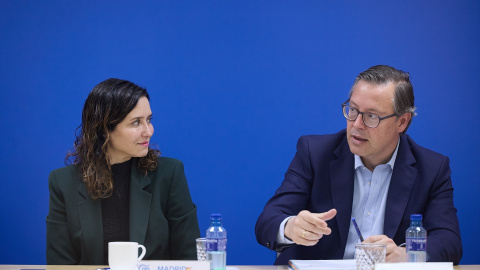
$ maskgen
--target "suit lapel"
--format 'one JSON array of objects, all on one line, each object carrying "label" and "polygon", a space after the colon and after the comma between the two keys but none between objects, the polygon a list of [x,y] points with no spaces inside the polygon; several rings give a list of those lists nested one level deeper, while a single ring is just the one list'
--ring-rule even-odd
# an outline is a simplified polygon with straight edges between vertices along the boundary
[{"label": "suit lapel", "polygon": [[[83,238],[88,261],[91,264],[96,264],[99,262],[103,262],[103,230],[101,206],[100,199],[94,200],[90,197],[83,183],[78,186],[79,195],[85,199],[77,203],[77,208],[78,210]],[[101,244],[97,243],[102,240]]]},{"label": "suit lapel", "polygon": [[148,186],[151,182],[150,178],[145,173],[138,170],[135,165],[135,162],[132,163],[131,178],[130,203],[130,213],[129,217],[130,221],[130,240],[141,244],[145,243],[147,227],[149,220],[149,216],[151,204],[152,195],[148,192],[142,189]]},{"label": "suit lapel", "polygon": [[416,180],[417,170],[413,166],[416,162],[409,145],[407,138],[408,135],[402,135],[401,139],[389,188],[385,211],[384,234],[393,239],[397,231],[409,200]]},{"label": "suit lapel", "polygon": [[346,245],[350,223],[353,199],[354,181],[354,156],[350,151],[346,140],[345,138],[333,153],[338,158],[330,162],[331,186],[331,194],[334,208],[338,211],[336,217],[341,240],[342,242],[343,250]]}]

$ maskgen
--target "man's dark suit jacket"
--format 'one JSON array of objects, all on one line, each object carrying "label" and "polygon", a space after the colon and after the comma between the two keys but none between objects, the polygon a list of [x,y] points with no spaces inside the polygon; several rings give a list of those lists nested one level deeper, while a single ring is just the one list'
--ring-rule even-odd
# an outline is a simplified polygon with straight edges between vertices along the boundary
[{"label": "man's dark suit jacket", "polygon": [[[337,215],[331,220],[327,222],[332,231],[331,235],[324,235],[315,246],[309,247],[295,244],[283,250],[274,264],[287,264],[289,259],[343,259],[351,220],[354,185],[354,156],[350,151],[346,137],[346,133],[344,129],[336,134],[317,136],[302,136],[298,141],[296,154],[288,169],[283,182],[274,195],[267,203],[256,224],[256,236],[259,243],[273,250],[278,250],[276,238],[281,222],[289,216],[296,215],[303,210],[318,213],[325,212],[333,208],[337,209]],[[405,243],[405,233],[410,224],[410,214],[423,214],[423,226],[428,231],[427,244],[427,252],[430,257],[429,261],[446,261],[458,264],[462,256],[462,248],[458,221],[453,203],[453,189],[450,176],[449,158],[419,146],[407,135],[400,136],[400,142],[389,188],[385,212],[384,234],[394,240],[397,245]]]},{"label": "man's dark suit jacket", "polygon": [[[158,161],[158,168],[146,174],[138,170],[132,161],[130,200],[130,241],[142,244],[146,247],[145,260],[175,260],[196,259],[196,246],[195,239],[200,237],[196,207],[192,201],[184,173],[183,164],[175,159],[160,157]],[[102,265],[104,253],[103,248],[103,235],[101,199],[93,200],[89,195],[82,181],[76,166],[69,166],[52,171],[49,177],[50,200],[47,221],[47,265],[56,264],[62,265],[75,264]]]}]

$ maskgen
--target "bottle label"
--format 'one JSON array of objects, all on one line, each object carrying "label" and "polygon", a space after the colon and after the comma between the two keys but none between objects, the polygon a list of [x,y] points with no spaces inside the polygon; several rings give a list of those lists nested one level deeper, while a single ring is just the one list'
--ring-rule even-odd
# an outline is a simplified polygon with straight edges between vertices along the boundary
[{"label": "bottle label", "polygon": [[227,239],[225,238],[215,239],[217,238],[207,238],[207,251],[226,251],[226,249]]},{"label": "bottle label", "polygon": [[426,251],[426,238],[406,238],[406,246],[407,252],[410,251]]}]

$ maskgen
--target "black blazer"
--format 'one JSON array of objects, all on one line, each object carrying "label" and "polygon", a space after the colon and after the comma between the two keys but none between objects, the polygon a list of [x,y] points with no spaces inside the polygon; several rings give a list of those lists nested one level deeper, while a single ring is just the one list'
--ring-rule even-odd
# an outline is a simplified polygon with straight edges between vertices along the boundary
[{"label": "black blazer", "polygon": [[[158,162],[158,168],[146,174],[138,170],[132,161],[130,201],[130,241],[137,242],[146,246],[145,260],[177,260],[196,259],[196,248],[195,239],[200,237],[196,206],[192,201],[185,176],[182,162],[171,158],[159,157]],[[47,265],[85,264],[90,265],[103,265],[103,236],[101,200],[93,200],[89,195],[82,181],[76,166],[72,165],[52,171],[49,177],[49,188],[50,192],[49,211],[46,221],[47,227]]]}]

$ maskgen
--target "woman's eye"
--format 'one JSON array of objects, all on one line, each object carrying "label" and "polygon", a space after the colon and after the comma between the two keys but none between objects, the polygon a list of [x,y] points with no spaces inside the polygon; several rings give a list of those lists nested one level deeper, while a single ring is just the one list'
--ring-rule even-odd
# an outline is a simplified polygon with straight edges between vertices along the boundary
[{"label": "woman's eye", "polygon": [[134,125],[138,125],[139,123],[139,121],[137,120],[131,123]]}]

